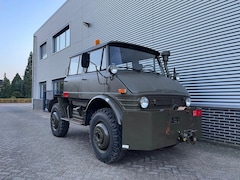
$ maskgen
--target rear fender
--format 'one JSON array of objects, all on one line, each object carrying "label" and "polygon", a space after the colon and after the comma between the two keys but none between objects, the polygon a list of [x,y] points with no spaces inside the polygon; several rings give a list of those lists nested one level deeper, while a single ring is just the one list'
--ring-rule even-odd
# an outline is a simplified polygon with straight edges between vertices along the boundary
[{"label": "rear fender", "polygon": [[121,109],[119,105],[111,98],[105,95],[100,95],[96,96],[90,100],[86,108],[86,119],[87,123],[90,122],[91,116],[92,115],[91,111],[106,107],[110,107],[113,111],[117,120],[118,124],[121,125],[122,123],[123,114]]},{"label": "rear fender", "polygon": [[64,117],[68,117],[67,114],[67,107],[69,104],[69,103],[68,99],[64,98],[60,96],[56,96],[57,100],[58,104],[59,102],[60,107],[62,110]]}]

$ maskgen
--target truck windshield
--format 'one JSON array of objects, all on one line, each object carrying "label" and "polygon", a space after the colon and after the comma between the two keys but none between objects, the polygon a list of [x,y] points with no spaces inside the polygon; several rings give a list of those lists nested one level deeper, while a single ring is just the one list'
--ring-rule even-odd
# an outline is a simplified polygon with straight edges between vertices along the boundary
[{"label": "truck windshield", "polygon": [[124,70],[133,70],[145,72],[154,72],[158,73],[163,74],[162,68],[160,67],[156,56],[153,54],[147,52],[141,51],[134,49],[127,48],[114,46],[110,46],[110,64],[115,64],[118,68],[119,70],[123,69]]}]

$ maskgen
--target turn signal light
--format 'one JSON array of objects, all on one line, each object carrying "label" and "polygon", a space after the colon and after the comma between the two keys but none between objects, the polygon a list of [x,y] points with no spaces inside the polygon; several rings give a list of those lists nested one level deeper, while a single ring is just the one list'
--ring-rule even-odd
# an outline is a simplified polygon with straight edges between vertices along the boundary
[{"label": "turn signal light", "polygon": [[196,110],[193,110],[193,115],[194,117],[198,117],[202,116],[202,110],[200,109]]},{"label": "turn signal light", "polygon": [[100,44],[100,40],[98,39],[97,38],[94,42],[94,44],[95,46]]},{"label": "turn signal light", "polygon": [[126,94],[127,90],[126,92],[126,89],[118,89],[118,93],[121,94]]},{"label": "turn signal light", "polygon": [[69,93],[67,92],[63,92],[63,96],[64,98],[68,98],[69,97]]}]

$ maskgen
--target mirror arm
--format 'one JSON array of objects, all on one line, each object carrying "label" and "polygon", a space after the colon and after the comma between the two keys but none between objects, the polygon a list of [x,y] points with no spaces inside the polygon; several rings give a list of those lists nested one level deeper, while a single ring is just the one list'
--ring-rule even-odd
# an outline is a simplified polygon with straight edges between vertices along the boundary
[{"label": "mirror arm", "polygon": [[169,76],[170,78],[170,75],[167,64],[167,61],[164,61],[164,67],[168,78]]},{"label": "mirror arm", "polygon": [[168,58],[170,55],[170,51],[163,51],[161,54],[161,55],[163,59],[164,64],[164,68],[166,72],[168,78],[169,77],[170,79],[171,76],[169,72],[167,64],[168,62]]}]

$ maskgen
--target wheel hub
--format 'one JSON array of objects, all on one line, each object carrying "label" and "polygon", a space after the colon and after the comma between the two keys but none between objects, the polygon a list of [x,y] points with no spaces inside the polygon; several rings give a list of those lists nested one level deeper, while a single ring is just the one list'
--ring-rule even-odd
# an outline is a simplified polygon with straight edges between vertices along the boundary
[{"label": "wheel hub", "polygon": [[58,127],[58,120],[59,122],[58,116],[56,112],[54,112],[51,117],[52,126],[55,131]]},{"label": "wheel hub", "polygon": [[103,123],[100,123],[96,125],[94,129],[94,142],[97,146],[98,148],[102,150],[106,150],[109,145],[109,135],[108,131],[106,127]]}]

